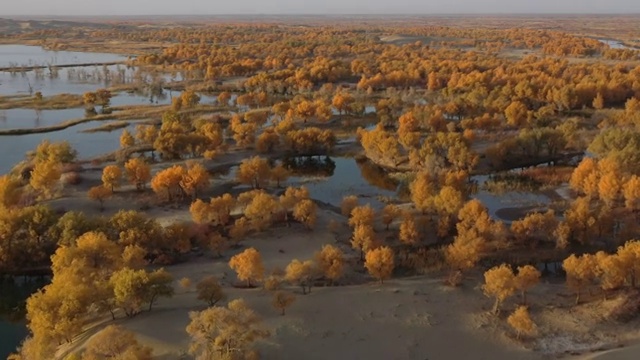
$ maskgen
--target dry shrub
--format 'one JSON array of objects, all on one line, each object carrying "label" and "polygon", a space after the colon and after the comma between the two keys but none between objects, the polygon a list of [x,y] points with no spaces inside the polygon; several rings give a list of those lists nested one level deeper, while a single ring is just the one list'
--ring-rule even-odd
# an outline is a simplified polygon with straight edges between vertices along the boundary
[{"label": "dry shrub", "polygon": [[271,275],[265,280],[264,285],[265,290],[270,291],[275,291],[281,289],[282,285],[282,281],[280,277],[278,276]]},{"label": "dry shrub", "polygon": [[526,169],[521,174],[532,179],[542,184],[553,186],[557,186],[562,184],[568,182],[573,172],[574,168],[570,167],[534,167],[536,168]]},{"label": "dry shrub", "polygon": [[77,185],[81,183],[83,179],[80,174],[74,171],[72,172],[67,172],[63,174],[61,178],[62,184],[66,186],[69,185]]},{"label": "dry shrub", "polygon": [[192,287],[192,282],[190,278],[186,277],[180,279],[179,282],[180,287],[184,290],[187,291]]},{"label": "dry shrub", "polygon": [[608,315],[610,319],[624,323],[629,322],[637,317],[640,313],[640,291],[635,290],[620,295],[620,301],[618,305],[612,308]]}]

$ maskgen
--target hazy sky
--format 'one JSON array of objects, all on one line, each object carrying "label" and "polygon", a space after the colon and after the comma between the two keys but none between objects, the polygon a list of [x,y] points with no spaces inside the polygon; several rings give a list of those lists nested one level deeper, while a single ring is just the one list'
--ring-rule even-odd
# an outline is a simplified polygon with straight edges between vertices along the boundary
[{"label": "hazy sky", "polygon": [[197,14],[204,15],[227,14],[418,14],[441,13],[640,13],[640,0],[451,0],[318,0],[314,1],[302,0],[1,0],[4,4],[0,5],[0,17],[11,15],[124,15]]}]

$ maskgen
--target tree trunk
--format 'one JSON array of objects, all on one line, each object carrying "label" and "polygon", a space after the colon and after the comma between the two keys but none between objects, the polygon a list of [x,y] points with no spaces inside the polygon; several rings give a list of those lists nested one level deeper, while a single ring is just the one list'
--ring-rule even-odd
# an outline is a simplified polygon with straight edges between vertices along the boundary
[{"label": "tree trunk", "polygon": [[499,299],[496,299],[495,304],[494,302],[493,313],[494,315],[498,315],[499,313],[500,306],[501,302]]},{"label": "tree trunk", "polygon": [[580,301],[580,291],[578,291],[580,290],[576,291],[576,298],[575,305],[578,305]]},{"label": "tree trunk", "polygon": [[149,302],[148,312],[149,310],[149,313],[152,309],[153,304],[157,295],[158,294],[154,294],[151,298]]},{"label": "tree trunk", "polygon": [[526,290],[522,290],[522,293],[523,305],[526,305],[527,303]]}]

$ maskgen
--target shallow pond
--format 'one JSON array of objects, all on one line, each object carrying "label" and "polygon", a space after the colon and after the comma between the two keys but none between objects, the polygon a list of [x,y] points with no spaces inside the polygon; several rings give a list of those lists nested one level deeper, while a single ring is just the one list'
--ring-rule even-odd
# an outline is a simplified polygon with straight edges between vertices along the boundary
[{"label": "shallow pond", "polygon": [[497,214],[498,210],[508,208],[522,208],[541,207],[549,205],[551,203],[551,199],[545,195],[536,193],[512,191],[506,191],[499,194],[495,194],[486,190],[482,190],[482,185],[488,180],[489,176],[473,176],[472,179],[478,183],[478,192],[472,195],[472,198],[480,200],[484,206],[488,209],[489,215],[495,219],[510,223],[511,221],[500,218]]},{"label": "shallow pond", "polygon": [[65,121],[73,119],[84,118],[85,112],[83,108],[52,110],[44,110],[24,109],[20,108],[18,109],[14,109],[0,110],[0,129],[36,128],[56,125]]},{"label": "shallow pond", "polygon": [[[292,176],[286,181],[281,184],[283,187],[304,185],[309,191],[311,198],[339,207],[345,196],[354,195],[358,196],[362,205],[369,203],[376,209],[381,209],[384,205],[378,197],[397,197],[398,185],[380,169],[366,161],[358,161],[352,158],[344,157],[321,157],[295,157],[282,160],[286,167],[292,172]],[[226,180],[234,180],[236,176],[237,166],[233,166],[228,172],[219,178]],[[249,186],[238,186],[244,188]]]},{"label": "shallow pond", "polygon": [[[105,132],[83,133],[80,131],[104,125],[109,123],[109,121],[93,121],[74,126],[60,131],[45,133],[14,136],[0,136],[0,173],[1,174],[7,173],[16,164],[25,159],[25,154],[30,151],[36,148],[39,143],[46,139],[52,142],[63,141],[68,141],[78,152],[80,159],[86,159],[94,157],[117,150],[120,146],[119,139],[123,129],[115,130],[111,132]],[[130,131],[134,131],[135,123],[134,121],[126,128]]]},{"label": "shallow pond", "polygon": [[621,42],[617,40],[605,39],[597,39],[602,43],[607,44],[612,49],[634,49],[625,45]]}]

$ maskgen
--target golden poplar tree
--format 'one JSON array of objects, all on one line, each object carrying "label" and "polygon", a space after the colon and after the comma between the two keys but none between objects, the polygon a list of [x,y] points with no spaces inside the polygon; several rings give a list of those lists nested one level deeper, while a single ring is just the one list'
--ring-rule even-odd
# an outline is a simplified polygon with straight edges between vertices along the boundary
[{"label": "golden poplar tree", "polygon": [[238,279],[242,281],[246,281],[247,286],[251,287],[254,281],[258,281],[262,279],[264,275],[264,267],[260,253],[254,248],[250,248],[234,256],[229,260],[229,265],[232,270],[236,271]]},{"label": "golden poplar tree", "polygon": [[390,230],[389,229],[390,224],[401,214],[401,212],[397,205],[391,204],[387,204],[383,209],[382,214],[383,222],[386,226],[386,230]]},{"label": "golden poplar tree", "polygon": [[394,254],[392,249],[385,246],[366,252],[365,266],[370,275],[379,280],[381,284],[392,275],[394,268]]},{"label": "golden poplar tree", "polygon": [[528,310],[526,306],[519,306],[507,319],[508,324],[515,330],[517,334],[517,338],[520,339],[522,335],[531,336],[535,335],[537,327],[531,318],[529,314]]},{"label": "golden poplar tree", "polygon": [[563,261],[563,269],[565,270],[567,277],[566,283],[568,287],[576,293],[576,304],[578,304],[580,300],[580,296],[581,292],[585,287],[590,286],[596,277],[597,269],[597,261],[595,255],[586,254],[579,257],[573,254]]},{"label": "golden poplar tree", "polygon": [[126,148],[135,145],[135,140],[133,136],[131,135],[127,129],[124,129],[120,137],[120,144],[122,148]]},{"label": "golden poplar tree", "polygon": [[338,248],[332,245],[324,245],[321,250],[315,254],[315,261],[319,269],[330,282],[333,283],[342,277],[344,273],[345,261],[343,252]]},{"label": "golden poplar tree", "polygon": [[526,295],[528,290],[538,284],[540,279],[541,274],[535,267],[530,265],[526,265],[517,268],[517,274],[515,278],[515,282],[516,288],[522,293],[523,304],[527,305],[527,300]]},{"label": "golden poplar tree", "polygon": [[296,299],[294,295],[286,292],[279,291],[274,294],[272,303],[275,308],[281,311],[281,315],[284,316],[286,309],[294,303]]},{"label": "golden poplar tree", "polygon": [[103,185],[98,185],[100,186],[95,186],[89,189],[87,193],[88,198],[95,201],[99,202],[101,211],[104,210],[104,201],[110,197],[111,197],[113,193],[110,189]]},{"label": "golden poplar tree", "polygon": [[351,244],[354,249],[360,251],[360,256],[361,260],[364,259],[364,253],[377,247],[377,241],[374,229],[370,226],[364,225],[360,225],[355,227],[352,235]]},{"label": "golden poplar tree", "polygon": [[314,201],[308,199],[304,199],[296,204],[293,211],[293,216],[295,220],[300,222],[305,225],[306,228],[310,230],[314,228],[317,218],[317,206]]},{"label": "golden poplar tree", "polygon": [[304,294],[311,293],[311,288],[313,285],[314,278],[317,272],[313,261],[309,260],[303,262],[297,259],[293,259],[287,266],[285,270],[285,279],[290,282],[299,285],[302,289]]},{"label": "golden poplar tree", "polygon": [[49,160],[47,161],[37,162],[31,172],[29,183],[33,189],[43,194],[44,198],[49,198],[54,195],[56,185],[59,181],[62,174],[61,164],[53,160]]},{"label": "golden poplar tree", "polygon": [[490,269],[484,273],[485,283],[483,286],[483,291],[486,296],[495,298],[495,301],[493,309],[493,314],[498,314],[500,310],[500,305],[508,298],[514,294],[517,288],[516,278],[511,268],[505,264]]},{"label": "golden poplar tree", "polygon": [[226,297],[220,284],[217,278],[213,276],[207,276],[200,280],[196,285],[197,299],[205,302],[211,307],[216,305],[220,301],[225,299]]},{"label": "golden poplar tree", "polygon": [[115,189],[119,188],[121,184],[122,174],[122,170],[116,165],[110,165],[103,168],[102,181],[104,186],[108,188],[113,192]]},{"label": "golden poplar tree", "polygon": [[141,158],[132,158],[125,163],[125,168],[126,174],[130,182],[135,185],[138,190],[144,189],[146,184],[151,178],[151,169],[149,165]]}]

